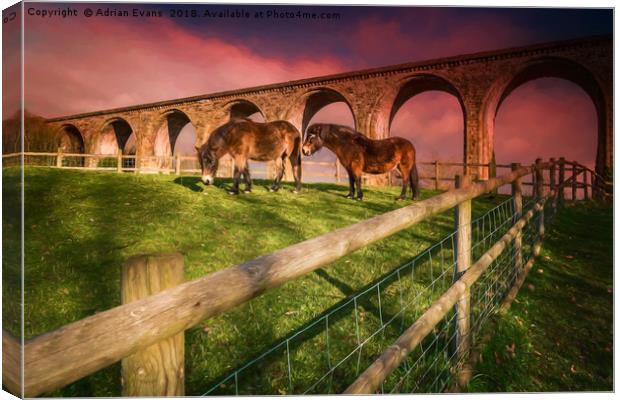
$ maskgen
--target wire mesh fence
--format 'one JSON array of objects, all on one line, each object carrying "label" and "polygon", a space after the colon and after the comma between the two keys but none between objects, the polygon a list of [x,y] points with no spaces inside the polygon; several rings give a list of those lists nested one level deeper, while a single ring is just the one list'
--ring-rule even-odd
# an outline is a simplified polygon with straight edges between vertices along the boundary
[{"label": "wire mesh fence", "polygon": [[[420,253],[416,257],[325,312],[321,315],[238,368],[222,373],[219,378],[206,385],[205,395],[310,394],[324,394],[341,393],[439,297],[452,285],[456,277],[456,230]],[[464,355],[457,352],[456,313],[450,312],[408,357],[405,362],[387,378],[379,390],[383,393],[416,392],[442,393],[453,381],[455,372],[465,362]],[[472,340],[475,344],[485,322],[496,309],[515,281],[518,271],[515,266],[517,254],[510,245],[471,289]],[[509,199],[471,221],[472,239],[472,255],[475,260],[483,254],[510,229],[517,217],[513,199]],[[532,245],[538,231],[531,222],[523,231],[523,263],[527,262],[532,253]]]}]

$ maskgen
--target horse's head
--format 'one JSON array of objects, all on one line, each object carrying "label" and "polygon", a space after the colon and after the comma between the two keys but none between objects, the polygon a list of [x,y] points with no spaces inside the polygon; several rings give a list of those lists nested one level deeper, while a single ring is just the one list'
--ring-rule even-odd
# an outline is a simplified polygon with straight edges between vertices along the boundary
[{"label": "horse's head", "polygon": [[214,177],[218,169],[218,165],[219,157],[213,152],[208,143],[195,147],[197,151],[199,160],[201,167],[202,173],[201,180],[205,185],[209,185],[214,183]]},{"label": "horse's head", "polygon": [[309,156],[313,154],[317,151],[321,149],[323,145],[322,132],[325,126],[318,124],[314,124],[307,128],[306,136],[302,146],[302,153],[307,156]]}]

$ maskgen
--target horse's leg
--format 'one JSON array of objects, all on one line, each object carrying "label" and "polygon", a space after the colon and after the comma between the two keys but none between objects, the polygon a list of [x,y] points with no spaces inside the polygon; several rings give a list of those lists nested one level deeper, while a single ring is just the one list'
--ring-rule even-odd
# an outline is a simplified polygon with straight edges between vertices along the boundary
[{"label": "horse's leg", "polygon": [[347,173],[348,173],[349,181],[349,192],[346,196],[346,198],[352,199],[354,198],[355,188],[355,178],[352,171],[348,170]]},{"label": "horse's leg", "polygon": [[362,162],[356,160],[350,163],[350,176],[353,176],[355,185],[357,188],[357,200],[362,200],[363,195],[361,186],[362,184],[362,177],[363,169]]},{"label": "horse's leg", "polygon": [[361,172],[359,175],[355,177],[355,181],[357,188],[357,200],[360,201],[362,200],[363,195],[361,186],[362,182]]},{"label": "horse's leg", "polygon": [[273,184],[269,191],[275,192],[279,190],[280,188],[280,183],[283,178],[285,171],[284,157],[278,157],[275,161],[276,176]]},{"label": "horse's leg", "polygon": [[249,165],[247,161],[246,162],[243,171],[244,178],[245,184],[245,188],[244,193],[250,193],[252,189],[252,181],[249,169]]},{"label": "horse's leg", "polygon": [[239,193],[239,181],[240,179],[241,171],[237,165],[235,163],[234,168],[233,179],[233,183],[231,188],[228,192],[229,194],[236,195]]},{"label": "horse's leg", "polygon": [[232,161],[234,162],[233,185],[230,191],[228,192],[231,194],[238,194],[239,192],[240,176],[244,168],[247,161],[248,160],[241,160],[240,158],[236,158]]},{"label": "horse's leg", "polygon": [[409,184],[410,178],[410,170],[406,168],[406,166],[401,163],[398,166],[398,168],[402,178],[402,188],[400,196],[396,198],[397,202],[399,200],[403,200],[406,198],[407,188]]},{"label": "horse's leg", "polygon": [[292,166],[295,183],[295,189],[292,191],[295,193],[299,193],[301,190],[302,164],[301,153],[299,150],[295,150],[289,157],[290,162]]},{"label": "horse's leg", "polygon": [[414,163],[410,171],[410,182],[412,193],[412,200],[418,198],[420,194],[419,177],[417,169],[417,165]]}]

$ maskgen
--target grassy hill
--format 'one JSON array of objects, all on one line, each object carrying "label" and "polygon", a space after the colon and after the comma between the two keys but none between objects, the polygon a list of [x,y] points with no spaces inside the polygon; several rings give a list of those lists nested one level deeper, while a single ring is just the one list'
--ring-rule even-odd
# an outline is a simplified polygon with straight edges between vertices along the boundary
[{"label": "grassy hill", "polygon": [[[268,193],[266,181],[255,181],[254,193],[232,197],[223,189],[231,182],[221,179],[216,186],[204,188],[197,177],[123,174],[59,170],[44,168],[26,168],[25,173],[25,334],[29,338],[120,304],[120,268],[124,260],[137,253],[178,251],[184,254],[186,279],[190,280],[410,203],[394,201],[399,188],[366,189],[363,203],[345,199],[346,187],[332,184],[306,184],[302,193],[295,196],[288,184],[278,193]],[[323,312],[409,260],[421,251],[453,230],[453,212],[446,213],[358,251],[322,269],[270,292],[223,315],[204,322],[186,333],[186,391],[188,395],[201,394],[232,368],[242,364],[291,332],[307,324]],[[63,396],[116,396],[120,394],[120,368],[117,364],[48,395]],[[4,231],[19,224],[19,215],[8,211],[18,206],[14,203],[19,191],[19,169],[5,169],[3,173],[4,195]],[[5,329],[18,329],[19,313],[5,300],[3,307]],[[474,215],[479,215],[506,198],[500,196],[474,200]],[[18,249],[18,238],[4,234],[5,261]],[[4,290],[19,280],[5,263]],[[282,376],[275,373],[268,376],[270,387],[285,387]],[[422,191],[423,199],[432,196],[436,192]],[[312,349],[308,348],[303,356],[312,357]]]},{"label": "grassy hill", "polygon": [[476,368],[469,390],[475,392],[552,392],[575,391],[613,391],[613,211],[610,205],[591,203],[570,206],[561,213],[548,231],[541,253],[514,303],[506,314],[497,319],[486,329],[494,334],[490,342],[482,351],[482,361]]}]

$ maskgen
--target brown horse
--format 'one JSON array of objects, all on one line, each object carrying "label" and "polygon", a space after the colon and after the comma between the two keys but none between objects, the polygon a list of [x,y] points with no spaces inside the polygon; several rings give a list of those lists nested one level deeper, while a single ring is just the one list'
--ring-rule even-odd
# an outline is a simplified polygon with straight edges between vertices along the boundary
[{"label": "brown horse", "polygon": [[348,173],[350,186],[347,198],[354,198],[355,186],[357,186],[357,199],[362,200],[361,180],[362,172],[372,174],[380,174],[389,172],[397,167],[402,177],[402,191],[397,200],[405,199],[408,185],[411,185],[412,200],[419,196],[419,182],[416,164],[416,152],[414,147],[408,140],[398,137],[393,137],[381,140],[373,140],[347,127],[331,124],[314,124],[309,127],[302,148],[303,155],[311,155],[324,146],[334,152]]},{"label": "brown horse", "polygon": [[207,142],[200,147],[196,147],[202,170],[202,182],[206,185],[212,184],[218,167],[219,159],[229,153],[233,159],[234,167],[233,186],[229,193],[234,194],[239,194],[240,175],[243,174],[246,187],[244,192],[251,192],[252,183],[247,160],[262,161],[269,161],[274,160],[276,165],[276,177],[270,191],[277,191],[280,187],[280,183],[285,172],[285,159],[289,158],[293,167],[295,183],[295,193],[299,192],[301,188],[301,134],[293,125],[286,121],[276,121],[265,123],[260,123],[247,119],[235,119],[217,128],[210,136]]}]

